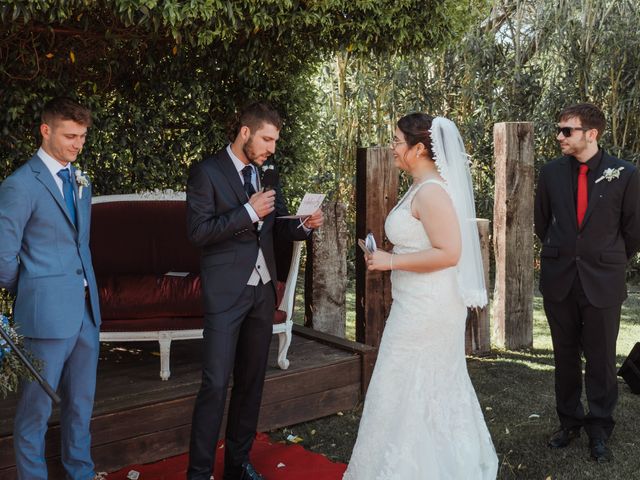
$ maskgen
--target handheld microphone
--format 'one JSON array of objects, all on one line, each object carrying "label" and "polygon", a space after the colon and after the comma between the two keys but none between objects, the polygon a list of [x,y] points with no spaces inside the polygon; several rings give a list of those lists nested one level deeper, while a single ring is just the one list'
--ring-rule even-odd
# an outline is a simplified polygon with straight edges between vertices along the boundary
[{"label": "handheld microphone", "polygon": [[278,175],[274,168],[269,168],[263,173],[262,180],[262,184],[264,191],[274,190],[278,182]]}]

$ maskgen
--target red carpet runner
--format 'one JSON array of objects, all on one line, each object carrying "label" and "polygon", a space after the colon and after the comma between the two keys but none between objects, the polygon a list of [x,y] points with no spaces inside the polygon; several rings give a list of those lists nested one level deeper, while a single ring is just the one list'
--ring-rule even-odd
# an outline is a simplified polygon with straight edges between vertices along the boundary
[{"label": "red carpet runner", "polygon": [[[251,452],[251,460],[257,471],[261,473],[266,480],[340,480],[346,468],[345,464],[332,462],[324,456],[306,450],[298,445],[271,443],[268,434],[258,433]],[[126,480],[129,470],[135,470],[140,472],[139,480],[185,480],[188,458],[187,453],[151,464],[141,465],[131,465],[108,475],[107,480]],[[216,456],[215,479],[222,479],[223,459],[223,448],[221,442]]]}]

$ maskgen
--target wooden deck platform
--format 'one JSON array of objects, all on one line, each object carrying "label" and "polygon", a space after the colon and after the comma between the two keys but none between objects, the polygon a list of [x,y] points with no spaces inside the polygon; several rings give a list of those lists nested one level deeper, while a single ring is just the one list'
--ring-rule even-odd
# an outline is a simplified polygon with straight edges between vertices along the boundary
[{"label": "wooden deck platform", "polygon": [[[200,383],[202,342],[198,340],[173,342],[171,352],[171,378],[164,383],[159,377],[158,345],[154,342],[101,344],[95,405],[92,423],[92,453],[98,471],[113,471],[130,464],[151,462],[187,451],[193,403]],[[289,351],[290,367],[285,372],[276,367],[277,337],[273,337],[258,428],[263,431],[314,419],[356,406],[366,388],[376,353],[374,348],[337,338],[295,325],[293,341]],[[12,432],[16,398],[12,396],[0,402],[0,480],[12,480],[16,477]],[[47,440],[47,455],[51,478],[64,478],[59,460],[60,440],[58,413],[55,408],[50,424]]]}]

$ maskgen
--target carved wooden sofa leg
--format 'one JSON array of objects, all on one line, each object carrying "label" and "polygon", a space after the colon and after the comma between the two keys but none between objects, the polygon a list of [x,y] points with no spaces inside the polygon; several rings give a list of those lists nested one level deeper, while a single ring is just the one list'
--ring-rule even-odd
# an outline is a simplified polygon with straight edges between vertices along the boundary
[{"label": "carved wooden sofa leg", "polygon": [[299,269],[300,260],[302,251],[303,241],[294,241],[292,249],[291,260],[282,299],[277,309],[282,314],[284,314],[284,321],[280,323],[274,323],[273,328],[273,334],[278,334],[279,343],[277,364],[283,371],[289,368],[289,361],[287,358],[288,350],[292,339],[293,311],[295,300],[295,291]]},{"label": "carved wooden sofa leg", "polygon": [[170,332],[166,331],[160,331],[158,340],[160,347],[160,376],[162,380],[168,380],[170,376],[170,350],[172,338]]},{"label": "carved wooden sofa leg", "polygon": [[291,343],[292,337],[292,324],[285,327],[284,331],[277,332],[279,341],[277,363],[279,367],[283,370],[288,369],[290,363],[287,357],[288,350]]}]

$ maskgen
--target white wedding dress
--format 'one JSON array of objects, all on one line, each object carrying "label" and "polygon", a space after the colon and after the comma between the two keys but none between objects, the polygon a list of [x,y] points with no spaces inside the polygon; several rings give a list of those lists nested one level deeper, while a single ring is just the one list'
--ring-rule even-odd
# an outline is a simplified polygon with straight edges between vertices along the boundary
[{"label": "white wedding dress", "polygon": [[[455,267],[431,273],[419,273],[397,270],[391,272],[393,302],[383,335],[376,364],[367,394],[357,440],[343,480],[494,480],[497,474],[498,460],[481,409],[467,371],[464,347],[464,336],[467,310],[459,293]],[[443,183],[436,180],[428,180],[409,191],[389,215],[385,224],[386,235],[395,246],[393,252],[399,254],[428,250],[431,245],[423,226],[411,213],[411,202],[418,189],[426,183],[435,183],[446,189]]]}]

